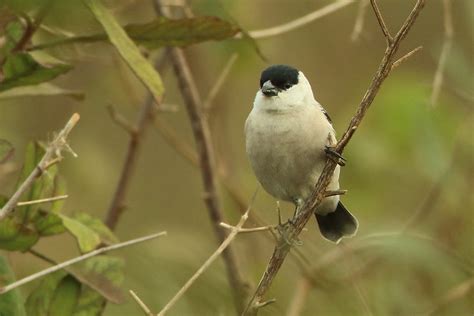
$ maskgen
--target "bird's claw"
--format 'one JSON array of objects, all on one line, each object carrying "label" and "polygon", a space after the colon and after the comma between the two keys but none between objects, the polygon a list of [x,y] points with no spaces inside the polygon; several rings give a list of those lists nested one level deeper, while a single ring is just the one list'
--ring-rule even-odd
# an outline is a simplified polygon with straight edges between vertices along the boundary
[{"label": "bird's claw", "polygon": [[325,152],[328,157],[336,163],[341,166],[345,166],[346,159],[340,154],[336,151],[335,151],[334,147],[328,146],[325,147]]}]

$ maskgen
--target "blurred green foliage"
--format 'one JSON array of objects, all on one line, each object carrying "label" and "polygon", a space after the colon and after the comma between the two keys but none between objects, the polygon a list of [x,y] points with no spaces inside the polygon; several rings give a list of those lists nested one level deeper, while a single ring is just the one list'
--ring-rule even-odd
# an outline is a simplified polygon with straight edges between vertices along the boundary
[{"label": "blurred green foliage", "polygon": [[[36,140],[49,141],[73,111],[81,114],[82,119],[69,142],[80,158],[66,160],[48,170],[23,197],[24,201],[65,194],[67,181],[67,201],[18,207],[13,215],[0,223],[0,248],[6,250],[0,258],[1,285],[13,282],[12,266],[17,280],[45,266],[26,252],[32,247],[58,261],[119,241],[159,230],[170,232],[165,242],[139,245],[119,252],[125,263],[116,257],[100,256],[0,296],[0,315],[24,315],[22,293],[28,315],[99,315],[105,306],[104,315],[138,315],[141,311],[133,301],[123,302],[122,289],[133,289],[157,312],[175,293],[217,246],[202,198],[200,173],[170,146],[155,127],[150,126],[141,149],[125,211],[115,235],[98,219],[104,217],[118,181],[128,136],[115,125],[105,109],[109,104],[133,122],[138,108],[146,100],[146,89],[106,39],[103,29],[86,6],[76,1],[7,0],[0,3],[0,23],[2,74],[0,101],[0,194],[0,207],[31,171],[45,150]],[[345,153],[349,163],[342,171],[341,187],[350,191],[342,199],[361,221],[358,236],[337,246],[322,240],[314,222],[308,225],[297,254],[287,260],[268,296],[278,300],[261,311],[261,315],[284,315],[294,299],[303,261],[314,279],[301,315],[467,315],[474,311],[474,264],[473,125],[474,85],[472,0],[451,1],[455,35],[445,68],[440,97],[435,105],[429,102],[443,38],[442,0],[429,1],[402,46],[400,54],[422,44],[424,48],[391,73]],[[385,43],[372,12],[368,11],[360,38],[354,42],[349,40],[357,14],[356,3],[289,33],[256,41],[267,62],[262,59],[249,41],[230,39],[241,28],[246,31],[282,24],[332,2],[328,0],[192,1],[191,6],[197,17],[177,22],[156,18],[151,2],[131,0],[103,1],[114,16],[151,60],[162,51],[159,47],[171,44],[190,47],[185,50],[203,99],[213,87],[222,68],[235,51],[240,56],[213,102],[213,110],[208,116],[220,169],[243,196],[250,197],[257,184],[244,155],[243,124],[252,104],[261,69],[272,63],[290,63],[306,73],[318,101],[328,110],[340,135],[367,87],[383,53]],[[200,277],[169,315],[232,315],[234,310],[223,264],[219,261]],[[241,267],[248,279],[257,282],[273,249],[273,240],[261,234],[239,236],[235,242]],[[178,113],[158,113],[183,143],[194,146],[179,89],[170,66],[166,64],[161,76],[166,90],[164,103],[178,105]],[[412,6],[412,2],[379,0],[390,30],[395,31]],[[48,9],[30,44],[40,50],[12,52],[27,26],[26,15],[33,20],[46,5]],[[274,200],[261,189],[256,202],[257,215],[269,223],[276,223]],[[222,187],[221,195],[228,223],[235,223],[242,210]],[[292,213],[291,205],[283,205],[286,217]],[[107,299],[121,305],[105,303]]]}]

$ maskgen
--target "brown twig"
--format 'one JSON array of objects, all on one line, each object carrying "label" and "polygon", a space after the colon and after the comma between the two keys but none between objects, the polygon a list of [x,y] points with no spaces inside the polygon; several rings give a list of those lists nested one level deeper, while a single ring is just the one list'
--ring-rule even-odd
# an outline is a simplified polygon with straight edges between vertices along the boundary
[{"label": "brown twig", "polygon": [[20,39],[14,47],[11,52],[13,53],[23,51],[33,36],[40,26],[42,22],[50,10],[54,1],[48,0],[39,10],[33,20],[30,20],[27,16],[25,17],[26,23],[26,27],[24,33]]},{"label": "brown twig", "polygon": [[[136,122],[134,126],[130,125],[127,121],[117,114],[113,109],[109,107],[109,111],[113,119],[128,132],[130,137],[126,155],[119,179],[110,205],[106,216],[105,223],[110,229],[114,230],[125,207],[125,201],[129,186],[137,159],[141,142],[145,132],[155,113],[155,102],[157,102],[150,92],[147,96],[145,101],[139,111]],[[155,64],[155,68],[159,70],[164,65],[166,57],[165,53]]]},{"label": "brown twig", "polygon": [[[336,165],[334,161],[328,159],[319,179],[311,196],[300,209],[290,224],[285,225],[283,234],[279,239],[272,256],[262,277],[257,288],[244,313],[246,315],[257,315],[260,303],[270,287],[292,246],[311,217],[316,206],[322,201]],[[372,103],[384,80],[390,72],[397,51],[401,42],[406,36],[424,5],[424,0],[418,0],[411,12],[394,38],[390,40],[390,35],[384,24],[382,18],[374,0],[371,1],[384,34],[387,39],[387,47],[378,69],[372,81],[346,131],[336,146],[336,151],[341,154],[360,124],[367,110]]]},{"label": "brown twig", "polygon": [[120,243],[105,247],[100,248],[83,255],[68,260],[61,263],[38,272],[0,288],[0,294],[6,293],[20,286],[42,277],[54,272],[65,268],[71,265],[108,251],[114,250],[125,247],[159,237],[166,235],[166,231],[134,239]]},{"label": "brown twig", "polygon": [[401,57],[392,64],[391,71],[397,67],[404,62],[413,55],[419,51],[423,48],[422,46],[418,46],[418,47],[412,50],[406,54]]},{"label": "brown twig", "polygon": [[452,19],[452,0],[443,0],[444,32],[444,36],[443,43],[439,60],[438,64],[433,81],[433,87],[430,99],[430,103],[432,107],[436,106],[439,96],[444,79],[444,71],[446,64],[447,58],[451,50],[453,39],[454,33],[454,29]]},{"label": "brown twig", "polygon": [[0,210],[0,221],[4,219],[14,209],[23,193],[27,191],[32,185],[36,179],[45,173],[45,171],[55,163],[62,160],[61,151],[66,150],[71,151],[67,143],[67,137],[79,120],[80,118],[79,114],[74,113],[65,126],[58,134],[53,141],[48,144],[45,154],[37,165],[23,183],[19,186],[17,190]]},{"label": "brown twig", "polygon": [[[399,236],[405,234],[423,218],[426,218],[427,215],[434,210],[439,198],[442,194],[442,191],[449,175],[452,174],[453,168],[456,164],[459,152],[463,148],[462,135],[464,130],[470,128],[471,118],[467,118],[465,124],[460,125],[456,134],[452,152],[448,162],[448,166],[423,199],[420,205],[414,211],[412,216],[408,218],[400,230],[393,236]],[[356,251],[363,249],[369,244],[362,242],[371,238],[371,235],[343,245],[347,247],[339,248],[334,248],[323,256],[319,260],[307,273],[303,273],[298,284],[305,281],[310,283],[313,288],[317,285],[315,281],[323,268],[332,265],[336,263],[345,261],[346,254],[350,254],[354,255]],[[355,276],[359,275],[370,269],[374,263],[379,261],[383,256],[378,255],[371,260],[360,267],[356,272],[351,274],[340,282],[345,282],[353,280]],[[304,305],[306,298],[303,300],[295,293],[293,301],[299,301],[299,304]]]},{"label": "brown twig", "polygon": [[370,0],[372,8],[373,8],[375,15],[382,31],[386,39],[389,44],[392,43],[393,39],[386,25],[382,15],[379,8],[376,0]]}]

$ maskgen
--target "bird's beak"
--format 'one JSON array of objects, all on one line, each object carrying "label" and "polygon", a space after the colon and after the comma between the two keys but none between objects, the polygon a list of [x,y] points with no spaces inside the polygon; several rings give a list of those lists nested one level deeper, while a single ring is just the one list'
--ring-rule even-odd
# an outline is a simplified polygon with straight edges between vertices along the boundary
[{"label": "bird's beak", "polygon": [[278,95],[278,89],[272,84],[270,80],[267,80],[263,85],[261,89],[262,93],[267,97],[276,96]]}]

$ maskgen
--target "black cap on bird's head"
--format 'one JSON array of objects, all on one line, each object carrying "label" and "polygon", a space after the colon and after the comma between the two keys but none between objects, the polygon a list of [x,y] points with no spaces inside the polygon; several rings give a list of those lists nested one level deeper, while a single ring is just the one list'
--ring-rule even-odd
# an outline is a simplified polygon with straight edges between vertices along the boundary
[{"label": "black cap on bird's head", "polygon": [[298,75],[299,71],[295,68],[287,65],[272,65],[264,70],[261,75],[260,82],[260,86],[262,93],[266,96],[276,96],[281,91],[287,90],[298,83]]}]

